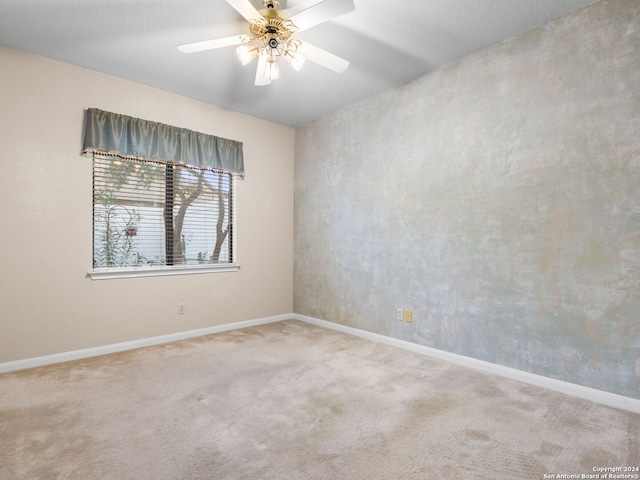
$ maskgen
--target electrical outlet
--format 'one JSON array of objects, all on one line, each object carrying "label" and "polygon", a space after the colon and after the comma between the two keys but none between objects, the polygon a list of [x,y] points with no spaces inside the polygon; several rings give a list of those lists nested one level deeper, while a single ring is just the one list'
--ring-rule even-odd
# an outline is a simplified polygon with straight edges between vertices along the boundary
[{"label": "electrical outlet", "polygon": [[403,321],[404,317],[404,312],[402,308],[397,308],[396,313],[396,319],[399,321]]},{"label": "electrical outlet", "polygon": [[178,314],[184,314],[185,312],[185,304],[183,303],[179,303],[178,306]]},{"label": "electrical outlet", "polygon": [[405,309],[404,312],[404,321],[409,323],[412,322],[412,310]]}]

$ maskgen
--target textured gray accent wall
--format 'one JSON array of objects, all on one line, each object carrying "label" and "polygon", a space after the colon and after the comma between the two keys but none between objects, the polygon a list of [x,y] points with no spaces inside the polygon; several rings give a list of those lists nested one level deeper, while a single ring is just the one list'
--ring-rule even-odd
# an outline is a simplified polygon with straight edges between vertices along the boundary
[{"label": "textured gray accent wall", "polygon": [[[522,370],[640,399],[640,35],[639,31],[640,3],[636,0],[606,0],[474,54],[420,78],[343,109],[295,131],[295,312]],[[413,309],[413,323],[397,322],[394,315],[397,307]]]}]

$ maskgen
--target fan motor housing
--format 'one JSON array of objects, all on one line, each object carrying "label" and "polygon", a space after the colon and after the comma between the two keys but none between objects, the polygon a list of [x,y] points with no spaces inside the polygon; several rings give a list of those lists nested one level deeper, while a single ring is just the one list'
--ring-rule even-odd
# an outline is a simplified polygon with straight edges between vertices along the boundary
[{"label": "fan motor housing", "polygon": [[[269,38],[277,37],[283,41],[287,41],[295,31],[296,29],[292,22],[285,16],[281,15],[279,11],[265,10],[261,10],[260,12],[264,17],[264,21],[256,22],[252,22],[249,26],[250,31],[253,38],[259,39],[265,43],[269,42]],[[270,13],[274,13],[277,15],[267,15]]]}]

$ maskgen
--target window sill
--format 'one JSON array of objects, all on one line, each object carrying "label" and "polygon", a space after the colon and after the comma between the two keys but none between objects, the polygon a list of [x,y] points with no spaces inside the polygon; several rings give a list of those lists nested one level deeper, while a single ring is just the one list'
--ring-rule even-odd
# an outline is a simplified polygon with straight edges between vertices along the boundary
[{"label": "window sill", "polygon": [[145,267],[97,269],[92,271],[87,274],[91,279],[96,280],[123,278],[133,278],[140,277],[163,276],[186,275],[212,273],[234,272],[240,269],[240,266],[235,264],[225,264],[223,265],[204,265],[164,267],[143,268]]}]

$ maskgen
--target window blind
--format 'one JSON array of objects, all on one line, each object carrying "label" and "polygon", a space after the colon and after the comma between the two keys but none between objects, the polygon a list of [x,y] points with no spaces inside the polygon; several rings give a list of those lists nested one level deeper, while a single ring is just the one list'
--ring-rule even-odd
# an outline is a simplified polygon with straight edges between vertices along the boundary
[{"label": "window blind", "polygon": [[94,270],[116,268],[228,264],[234,262],[233,241],[233,223],[235,192],[235,177],[229,173],[218,172],[204,168],[181,166],[156,161],[127,159],[112,155],[93,154],[93,168]]}]

